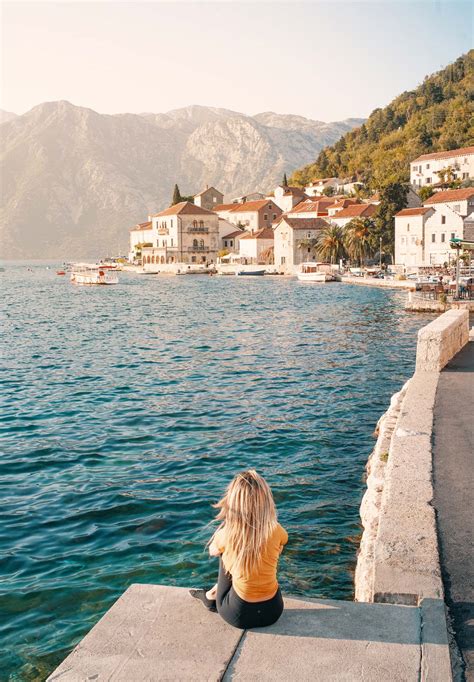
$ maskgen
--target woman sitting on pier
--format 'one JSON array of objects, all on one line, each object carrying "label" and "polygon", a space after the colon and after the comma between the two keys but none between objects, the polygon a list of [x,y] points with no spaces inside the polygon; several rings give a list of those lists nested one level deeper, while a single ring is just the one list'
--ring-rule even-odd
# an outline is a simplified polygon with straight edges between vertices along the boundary
[{"label": "woman sitting on pier", "polygon": [[273,496],[267,483],[254,469],[235,475],[223,498],[214,506],[219,510],[217,518],[221,523],[208,544],[210,556],[220,556],[218,583],[207,592],[203,590],[191,590],[191,595],[202,601],[209,610],[218,612],[224,620],[236,627],[244,629],[271,625],[277,621],[283,611],[283,601],[276,574],[279,556],[288,539],[288,534],[278,522]]}]

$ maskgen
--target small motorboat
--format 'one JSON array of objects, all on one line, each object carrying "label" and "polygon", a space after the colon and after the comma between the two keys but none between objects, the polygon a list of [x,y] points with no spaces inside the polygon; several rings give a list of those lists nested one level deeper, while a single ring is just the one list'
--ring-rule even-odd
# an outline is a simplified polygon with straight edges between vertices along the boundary
[{"label": "small motorboat", "polygon": [[112,269],[102,267],[102,265],[81,263],[73,265],[71,276],[70,278],[72,283],[79,285],[109,285],[118,284],[118,274]]},{"label": "small motorboat", "polygon": [[265,276],[265,267],[246,266],[248,267],[239,267],[235,272],[235,276]]},{"label": "small motorboat", "polygon": [[325,282],[336,281],[336,277],[332,270],[331,264],[327,263],[305,262],[300,265],[299,271],[297,273],[297,277],[299,281],[324,283]]},{"label": "small motorboat", "polygon": [[56,275],[62,276],[66,275],[66,272],[63,270],[58,270],[57,272],[56,270]]}]

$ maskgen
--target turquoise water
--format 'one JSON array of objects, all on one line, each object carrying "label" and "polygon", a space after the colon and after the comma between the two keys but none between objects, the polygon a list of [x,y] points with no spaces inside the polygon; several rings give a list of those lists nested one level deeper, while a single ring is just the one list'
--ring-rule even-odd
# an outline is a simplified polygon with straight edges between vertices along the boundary
[{"label": "turquoise water", "polygon": [[282,522],[291,537],[281,565],[281,584],[288,593],[351,599],[354,563],[360,531],[358,509],[364,489],[364,466],[373,443],[372,432],[391,395],[413,373],[416,330],[432,318],[407,314],[401,309],[405,294],[348,285],[305,285],[293,280],[273,278],[139,277],[123,274],[118,287],[77,288],[44,267],[9,266],[0,274],[2,345],[0,384],[0,483],[2,494],[0,533],[0,640],[2,650],[0,680],[43,680],[112,603],[134,581],[192,586],[211,585],[217,568],[204,551],[215,502],[235,472],[251,465],[266,476],[272,486]]}]

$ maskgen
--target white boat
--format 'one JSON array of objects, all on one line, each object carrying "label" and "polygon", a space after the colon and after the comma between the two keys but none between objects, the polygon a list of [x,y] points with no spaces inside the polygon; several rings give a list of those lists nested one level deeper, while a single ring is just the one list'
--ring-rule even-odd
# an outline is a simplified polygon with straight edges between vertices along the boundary
[{"label": "white boat", "polygon": [[236,276],[261,276],[265,275],[265,267],[260,268],[251,266],[248,268],[243,269],[241,268],[237,269],[235,273]]},{"label": "white boat", "polygon": [[208,274],[209,270],[208,266],[204,264],[188,264],[190,265],[181,264],[176,271],[176,275],[183,275],[204,274]]},{"label": "white boat", "polygon": [[306,262],[301,264],[297,273],[297,277],[299,281],[314,282],[326,282],[335,281],[336,277],[332,270],[331,264],[327,263]]},{"label": "white boat", "polygon": [[72,283],[79,285],[110,285],[118,283],[118,276],[115,270],[110,268],[95,264],[79,263],[73,265],[70,278]]}]

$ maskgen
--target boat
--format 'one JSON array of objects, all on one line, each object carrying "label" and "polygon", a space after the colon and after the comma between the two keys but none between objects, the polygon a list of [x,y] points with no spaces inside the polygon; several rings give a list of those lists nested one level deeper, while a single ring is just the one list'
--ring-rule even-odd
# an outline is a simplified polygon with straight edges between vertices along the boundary
[{"label": "boat", "polygon": [[298,281],[323,283],[325,282],[336,281],[337,278],[333,271],[331,264],[327,263],[305,262],[300,264],[297,274]]},{"label": "boat", "polygon": [[112,285],[118,283],[118,274],[112,269],[103,267],[103,266],[95,264],[80,263],[73,265],[70,279],[72,283],[79,285]]},{"label": "boat", "polygon": [[235,273],[236,276],[261,276],[265,275],[265,267],[257,267],[251,266],[247,268],[238,268]]},{"label": "boat", "polygon": [[58,270],[57,272],[56,270],[56,275],[58,275],[62,276],[66,275],[66,272],[63,270]]},{"label": "boat", "polygon": [[204,264],[191,264],[187,265],[182,265],[176,269],[176,275],[183,275],[208,274],[209,270],[208,266]]}]

